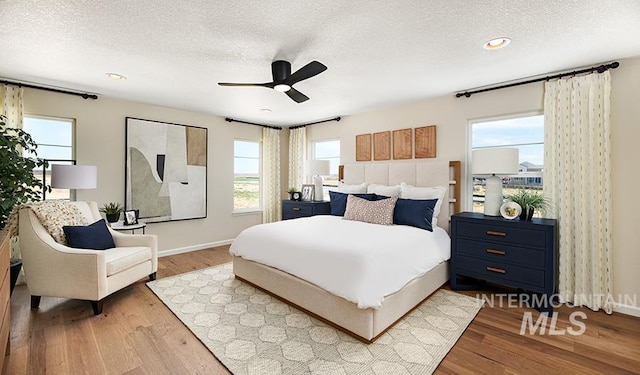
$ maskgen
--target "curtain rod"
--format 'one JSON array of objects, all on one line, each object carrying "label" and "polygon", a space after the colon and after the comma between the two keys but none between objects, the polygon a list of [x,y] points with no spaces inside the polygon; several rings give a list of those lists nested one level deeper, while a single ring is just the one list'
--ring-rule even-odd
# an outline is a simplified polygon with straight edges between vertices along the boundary
[{"label": "curtain rod", "polygon": [[228,117],[224,119],[228,122],[235,122],[252,125],[279,130],[282,130],[282,127],[273,126],[255,123],[246,121],[238,120],[232,118],[228,118]]},{"label": "curtain rod", "polygon": [[602,73],[610,69],[614,69],[619,67],[619,63],[618,61],[610,63],[579,70],[557,74],[549,76],[541,77],[527,80],[508,84],[505,84],[487,88],[457,93],[455,95],[456,98],[465,97],[469,97],[474,94],[490,91],[533,83],[555,79],[563,78],[564,77],[597,71],[598,73]]},{"label": "curtain rod", "polygon": [[[268,125],[255,123],[241,120],[237,120],[232,118],[226,118],[224,119],[228,122],[236,122],[241,123],[258,126],[275,129],[280,130],[282,130],[282,127]],[[316,124],[322,123],[324,122],[335,121],[339,122],[341,119],[341,117],[335,117],[335,118],[317,121],[315,122],[289,127],[289,129],[294,129]]]},{"label": "curtain rod", "polygon": [[289,127],[290,131],[291,130],[298,128],[304,127],[309,125],[313,125],[326,122],[334,121],[338,122],[342,119],[341,118],[340,116],[330,119],[322,120],[310,123],[294,126]]},{"label": "curtain rod", "polygon": [[3,84],[36,89],[66,94],[78,96],[82,97],[84,99],[92,99],[97,100],[98,96],[94,94],[84,93],[65,90],[48,87],[40,86],[29,84],[4,80],[0,80],[0,83]]}]

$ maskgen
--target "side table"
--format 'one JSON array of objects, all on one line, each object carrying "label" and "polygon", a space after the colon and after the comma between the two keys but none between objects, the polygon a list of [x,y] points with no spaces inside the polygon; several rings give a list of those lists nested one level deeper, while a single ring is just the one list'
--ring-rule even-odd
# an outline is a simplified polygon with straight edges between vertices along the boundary
[{"label": "side table", "polygon": [[118,222],[112,223],[111,224],[111,229],[118,231],[131,231],[131,234],[134,234],[136,229],[142,229],[142,234],[145,234],[146,223],[140,223],[128,225],[124,225],[123,222],[119,221]]}]

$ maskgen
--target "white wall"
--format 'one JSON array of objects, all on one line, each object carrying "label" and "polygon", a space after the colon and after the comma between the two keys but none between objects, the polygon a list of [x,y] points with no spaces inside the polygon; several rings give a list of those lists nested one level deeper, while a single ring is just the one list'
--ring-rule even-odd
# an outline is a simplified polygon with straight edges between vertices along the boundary
[{"label": "white wall", "polygon": [[[258,141],[262,140],[262,128],[257,126],[225,122],[224,118],[111,98],[102,96],[97,100],[85,100],[79,97],[25,88],[24,97],[24,112],[28,115],[36,115],[76,119],[75,135],[76,139],[75,156],[79,164],[98,165],[98,188],[94,190],[81,190],[77,192],[77,200],[96,200],[99,205],[112,201],[124,203],[125,149],[125,116],[204,127],[208,128],[208,185],[207,218],[147,224],[146,232],[159,235],[159,250],[175,250],[198,249],[230,241],[243,229],[261,222],[261,213],[233,215],[233,141],[237,138]],[[283,175],[286,182],[286,153],[288,131],[284,130],[281,139],[283,150]],[[283,197],[287,188],[283,183]]]},{"label": "white wall", "polygon": [[[503,116],[522,113],[543,113],[543,83],[537,83],[474,95],[470,98],[455,98],[453,94],[409,104],[386,108],[366,113],[343,117],[342,121],[316,125],[308,127],[307,138],[311,141],[339,136],[341,140],[341,163],[355,163],[355,135],[360,134],[437,124],[437,157],[449,160],[462,160],[464,177],[466,173],[466,164],[468,157],[468,124],[470,120]],[[637,269],[640,264],[640,246],[636,235],[640,227],[640,201],[637,196],[640,186],[640,174],[637,169],[640,158],[640,106],[637,101],[640,96],[640,57],[620,60],[621,66],[612,72],[612,136],[613,224],[613,284],[615,297],[622,294],[635,296],[636,300],[630,310],[619,306],[618,310],[640,315],[640,273]],[[469,195],[469,186],[463,185],[463,198]],[[469,210],[468,200],[463,200]]]}]

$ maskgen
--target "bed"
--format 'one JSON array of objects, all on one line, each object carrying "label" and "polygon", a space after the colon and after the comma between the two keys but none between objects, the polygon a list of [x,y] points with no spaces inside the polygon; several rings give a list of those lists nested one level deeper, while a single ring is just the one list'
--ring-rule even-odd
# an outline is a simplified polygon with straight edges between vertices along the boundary
[{"label": "bed", "polygon": [[459,163],[434,160],[426,162],[370,163],[349,164],[342,166],[344,184],[355,185],[364,182],[382,185],[395,185],[406,183],[415,186],[447,186],[433,232],[402,225],[385,226],[345,220],[338,216],[316,216],[260,225],[248,228],[239,235],[231,246],[234,273],[236,277],[289,303],[338,328],[364,342],[371,343],[412,310],[448,280],[449,238],[447,232],[450,208],[455,211],[457,202],[450,192],[458,192]]}]

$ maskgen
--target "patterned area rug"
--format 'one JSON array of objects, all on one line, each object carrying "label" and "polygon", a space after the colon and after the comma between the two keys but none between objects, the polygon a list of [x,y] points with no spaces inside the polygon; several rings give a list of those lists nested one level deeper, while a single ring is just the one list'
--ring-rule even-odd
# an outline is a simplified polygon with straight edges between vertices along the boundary
[{"label": "patterned area rug", "polygon": [[367,345],[249,285],[234,278],[230,263],[146,283],[150,288],[233,374],[428,374],[432,373],[479,311],[484,301],[446,290],[440,290],[371,345]]}]

